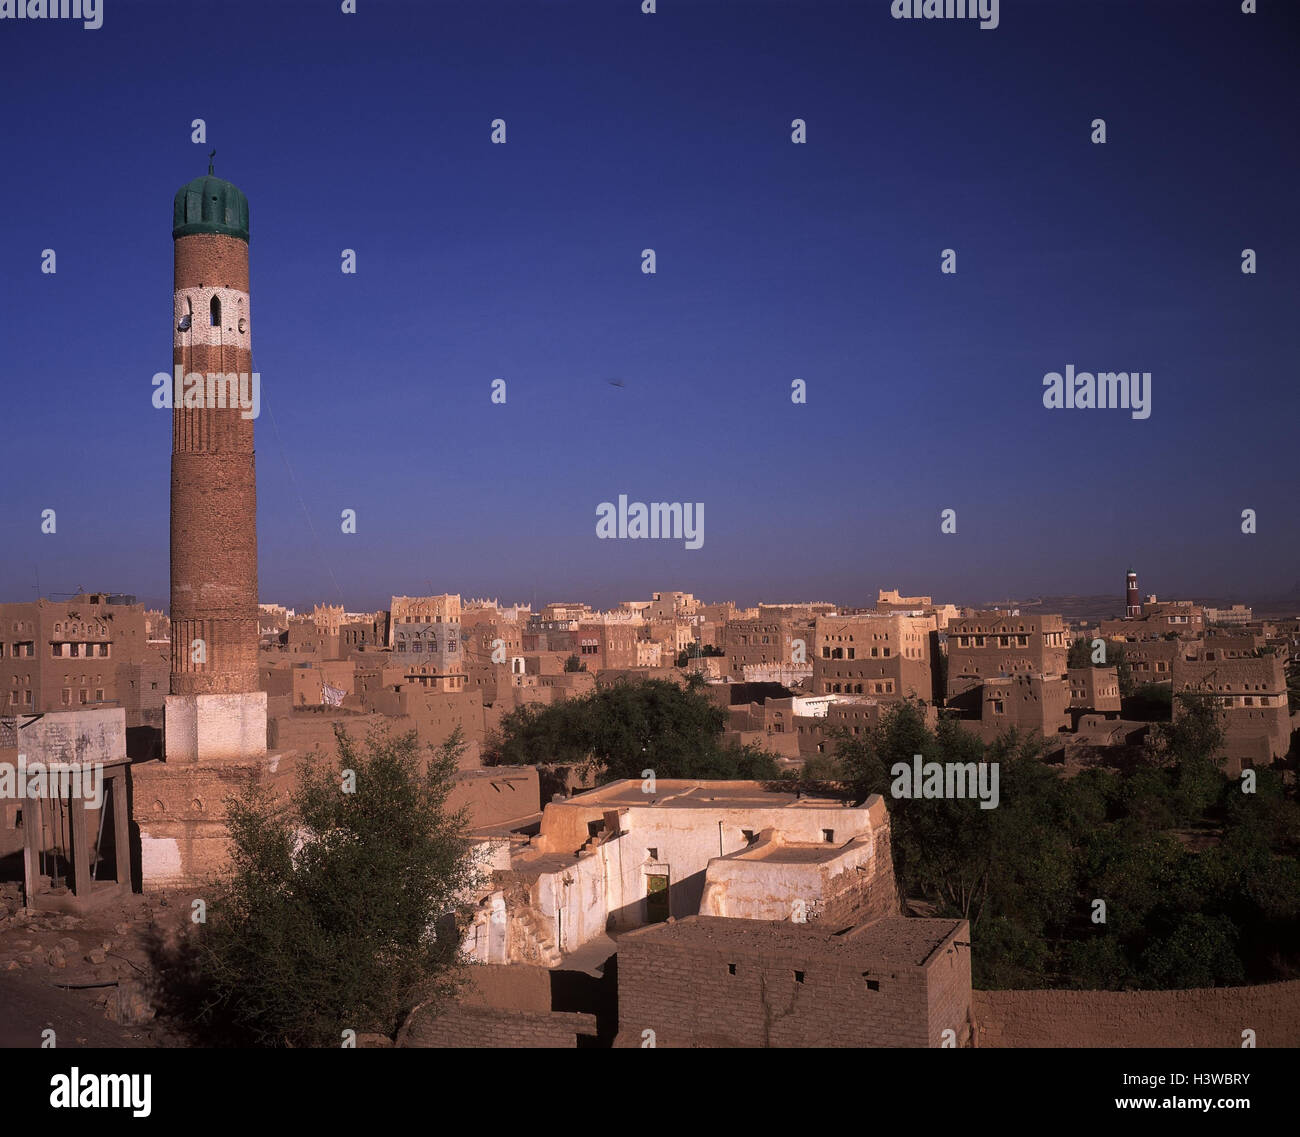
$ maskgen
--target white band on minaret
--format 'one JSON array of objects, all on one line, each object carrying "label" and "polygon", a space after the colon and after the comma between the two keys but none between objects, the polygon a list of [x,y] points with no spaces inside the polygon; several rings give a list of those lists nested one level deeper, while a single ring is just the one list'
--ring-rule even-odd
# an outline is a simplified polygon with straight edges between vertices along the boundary
[{"label": "white band on minaret", "polygon": [[[225,346],[251,350],[251,324],[249,295],[245,292],[227,288],[195,288],[174,291],[173,346],[182,348],[196,346]],[[220,307],[220,325],[212,325],[212,300],[215,295]],[[182,331],[181,325],[186,315],[190,317],[189,329]]]}]

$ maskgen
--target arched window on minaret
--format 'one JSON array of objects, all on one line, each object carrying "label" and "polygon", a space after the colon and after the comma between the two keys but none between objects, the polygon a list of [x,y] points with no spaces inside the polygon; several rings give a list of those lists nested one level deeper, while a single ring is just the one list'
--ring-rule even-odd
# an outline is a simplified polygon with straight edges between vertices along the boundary
[{"label": "arched window on minaret", "polygon": [[214,327],[220,327],[221,323],[221,303],[218,296],[214,294],[211,299],[210,306],[210,324]]}]

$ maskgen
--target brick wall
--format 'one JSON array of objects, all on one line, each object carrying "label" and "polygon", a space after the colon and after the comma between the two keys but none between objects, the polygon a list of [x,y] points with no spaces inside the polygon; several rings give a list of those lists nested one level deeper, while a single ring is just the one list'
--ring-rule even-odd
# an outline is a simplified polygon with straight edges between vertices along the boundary
[{"label": "brick wall", "polygon": [[1257,1047],[1300,1047],[1300,980],[1250,987],[1125,992],[1021,990],[972,992],[972,1011],[976,1026],[976,1046],[989,1048],[1022,1047],[1241,1047],[1243,1030],[1255,1030]]},{"label": "brick wall", "polygon": [[594,1015],[558,1012],[514,1011],[482,1006],[457,1005],[435,1017],[419,1008],[414,1012],[403,1029],[399,1046],[412,1048],[577,1048],[579,1036],[595,1036],[596,1020]]},{"label": "brick wall", "polygon": [[[616,1047],[640,1047],[646,1030],[654,1030],[656,1047],[923,1047],[940,1045],[943,1030],[949,1026],[964,1040],[969,1000],[969,952],[951,948],[951,934],[924,967],[877,959],[869,947],[859,952],[847,941],[838,944],[815,933],[775,935],[770,943],[712,942],[704,938],[683,942],[642,932],[621,938],[619,948],[619,1032]],[[957,924],[952,935],[965,939],[965,924]],[[723,924],[754,923],[723,920]]]}]

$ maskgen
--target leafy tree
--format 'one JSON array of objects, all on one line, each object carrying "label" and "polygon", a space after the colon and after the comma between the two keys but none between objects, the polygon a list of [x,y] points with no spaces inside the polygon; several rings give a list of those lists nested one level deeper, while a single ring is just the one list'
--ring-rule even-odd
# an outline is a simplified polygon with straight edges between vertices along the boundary
[{"label": "leafy tree", "polygon": [[[884,709],[876,728],[863,735],[837,734],[835,759],[858,797],[880,792],[890,811],[893,852],[901,895],[928,901],[939,915],[970,919],[975,984],[982,987],[1060,986],[1117,988],[1174,987],[1300,976],[1300,808],[1278,774],[1257,769],[1257,793],[1243,794],[1221,774],[1217,757],[1223,736],[1212,696],[1181,695],[1177,721],[1156,726],[1145,758],[1125,772],[1095,768],[1065,779],[1041,760],[1042,740],[1008,733],[986,746],[954,718],[929,729],[922,706],[903,703]],[[918,753],[924,761],[998,762],[1000,805],[987,812],[968,801],[892,798],[891,766]],[[1105,922],[1093,923],[1097,899],[1105,901]]]},{"label": "leafy tree", "polygon": [[1084,637],[1078,637],[1072,641],[1067,654],[1067,667],[1073,669],[1085,668],[1093,666],[1091,658],[1092,649],[1088,640]]},{"label": "leafy tree", "polygon": [[1172,715],[1173,694],[1171,684],[1147,683],[1136,687],[1123,697],[1123,714],[1125,718],[1141,721],[1169,721]]},{"label": "leafy tree", "polygon": [[1093,663],[1093,646],[1091,641],[1085,637],[1078,637],[1071,643],[1067,656],[1067,667],[1072,668],[1099,667],[1116,667],[1120,698],[1125,698],[1132,694],[1134,690],[1131,665],[1127,659],[1125,648],[1122,642],[1108,640],[1104,641],[1105,655],[1101,662]]},{"label": "leafy tree", "polygon": [[1154,760],[1172,764],[1171,805],[1179,822],[1190,822],[1201,816],[1219,797],[1224,781],[1221,769],[1224,760],[1219,754],[1224,742],[1224,734],[1216,696],[1200,691],[1183,691],[1177,697],[1179,711],[1170,724],[1152,728],[1148,746]]},{"label": "leafy tree", "polygon": [[675,664],[679,668],[686,668],[690,659],[700,658],[721,657],[725,655],[722,650],[711,645],[700,645],[693,641],[687,648],[678,653]]},{"label": "leafy tree", "polygon": [[1193,912],[1183,915],[1168,934],[1156,940],[1143,955],[1144,968],[1152,985],[1162,988],[1202,987],[1241,984],[1246,976],[1236,950],[1237,928],[1227,917]]},{"label": "leafy tree", "polygon": [[566,673],[586,672],[587,668],[586,663],[582,661],[577,654],[571,654],[565,661],[563,669]]},{"label": "leafy tree", "polygon": [[[337,757],[333,762],[304,763],[290,800],[283,804],[255,785],[228,802],[232,860],[228,871],[213,884],[206,925],[199,926],[189,961],[189,981],[200,999],[192,1020],[206,1039],[255,1046],[339,1046],[344,1029],[392,1034],[415,1003],[446,999],[456,985],[458,945],[454,934],[439,939],[433,931],[477,880],[478,870],[464,835],[465,815],[446,806],[464,741],[458,729],[442,746],[430,751],[423,771],[417,735],[374,732],[361,747],[336,727]],[[349,770],[355,789],[345,793]]]},{"label": "leafy tree", "polygon": [[616,683],[582,697],[547,706],[529,703],[506,715],[497,734],[489,742],[485,757],[487,763],[579,767],[597,776],[600,781],[643,777],[643,770],[652,769],[658,778],[765,779],[777,777],[775,760],[759,748],[724,746],[720,738],[726,723],[725,712],[701,692],[702,683],[683,686],[666,680]]}]

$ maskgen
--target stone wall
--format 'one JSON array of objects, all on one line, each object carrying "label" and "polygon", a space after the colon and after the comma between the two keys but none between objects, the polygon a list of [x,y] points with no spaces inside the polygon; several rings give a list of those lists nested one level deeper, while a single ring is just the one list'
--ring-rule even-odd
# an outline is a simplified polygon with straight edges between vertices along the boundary
[{"label": "stone wall", "polygon": [[971,994],[976,1046],[989,1048],[1092,1047],[1105,1048],[1164,1047],[1241,1047],[1243,1030],[1253,1030],[1258,1047],[1300,1047],[1300,980],[1250,987],[1189,989],[1174,991],[1064,991],[1032,990],[976,991]]}]

